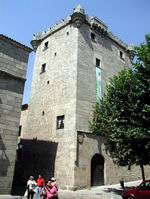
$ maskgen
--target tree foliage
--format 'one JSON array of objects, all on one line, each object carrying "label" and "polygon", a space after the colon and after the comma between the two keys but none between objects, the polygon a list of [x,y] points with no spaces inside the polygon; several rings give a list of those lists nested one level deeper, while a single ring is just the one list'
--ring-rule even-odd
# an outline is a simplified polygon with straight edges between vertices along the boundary
[{"label": "tree foliage", "polygon": [[109,83],[106,88],[106,92],[103,99],[98,103],[96,105],[94,109],[94,114],[92,122],[90,124],[90,128],[93,133],[99,134],[107,137],[107,144],[108,148],[112,155],[114,162],[121,166],[126,166],[130,167],[131,165],[136,164],[141,166],[141,169],[145,165],[150,164],[150,35],[146,35],[146,43],[141,44],[139,47],[134,47],[135,56],[132,68],[123,70],[118,74],[111,78]]}]

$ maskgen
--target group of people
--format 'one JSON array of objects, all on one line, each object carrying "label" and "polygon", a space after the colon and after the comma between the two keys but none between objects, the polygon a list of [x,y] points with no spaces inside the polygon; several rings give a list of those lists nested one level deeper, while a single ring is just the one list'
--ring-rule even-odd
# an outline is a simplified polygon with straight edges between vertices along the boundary
[{"label": "group of people", "polygon": [[29,180],[27,181],[27,185],[25,195],[27,198],[28,199],[33,199],[33,198],[35,194],[36,199],[58,199],[58,189],[55,178],[50,178],[46,183],[44,179],[41,175],[39,175],[37,180],[35,180],[33,176],[30,176]]}]

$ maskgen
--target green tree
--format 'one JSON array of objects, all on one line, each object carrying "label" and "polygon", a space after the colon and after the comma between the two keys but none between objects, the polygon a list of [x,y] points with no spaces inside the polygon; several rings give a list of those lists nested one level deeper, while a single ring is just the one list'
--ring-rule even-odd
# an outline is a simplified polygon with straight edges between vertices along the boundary
[{"label": "green tree", "polygon": [[123,70],[117,75],[110,79],[110,83],[106,86],[106,92],[103,99],[94,107],[94,114],[92,122],[90,122],[90,128],[92,132],[103,136],[107,137],[107,145],[108,149],[111,153],[114,162],[120,166],[128,166],[129,168],[134,164],[139,165],[141,169],[143,181],[145,178],[144,169],[144,165],[150,165],[150,35],[146,35],[146,43],[141,44],[139,47],[134,47],[134,52],[135,56],[132,68]]}]

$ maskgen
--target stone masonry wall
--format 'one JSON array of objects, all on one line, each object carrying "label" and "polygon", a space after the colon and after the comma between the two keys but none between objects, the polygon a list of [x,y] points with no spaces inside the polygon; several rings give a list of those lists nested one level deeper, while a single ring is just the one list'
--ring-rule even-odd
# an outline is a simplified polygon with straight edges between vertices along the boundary
[{"label": "stone masonry wall", "polygon": [[0,36],[0,193],[10,193],[11,191],[14,172],[15,161],[16,157],[17,142],[18,136],[19,124],[21,109],[22,98],[25,79],[26,72],[26,68],[28,57],[29,52],[32,49],[24,50],[22,44],[18,44],[17,42],[11,40],[11,39],[4,36]]},{"label": "stone masonry wall", "polygon": [[[84,133],[80,133],[77,135],[82,137],[82,142],[78,142],[78,167],[76,167],[76,183],[75,183],[77,187],[84,187],[91,186],[91,163],[92,157],[96,154],[101,154],[104,158],[104,184],[115,184],[119,183],[121,178],[124,178],[125,183],[126,182],[131,181],[138,180],[142,179],[142,175],[141,173],[140,166],[135,166],[131,167],[131,170],[128,170],[127,167],[119,167],[113,163],[113,161],[110,155],[106,150],[105,146],[106,140],[102,137],[90,134]],[[147,179],[150,177],[150,168],[149,166],[145,166],[145,175]]]},{"label": "stone masonry wall", "polygon": [[[78,131],[89,132],[89,122],[92,116],[93,105],[95,104],[96,98],[96,58],[100,59],[100,65],[102,73],[102,95],[105,91],[105,87],[109,80],[109,78],[118,73],[121,69],[126,68],[130,66],[130,60],[128,55],[125,50],[108,38],[100,34],[96,34],[95,32],[91,30],[89,26],[84,24],[79,28],[78,51],[78,58],[77,81],[77,125],[76,127]],[[124,60],[120,58],[119,51],[123,52],[125,56]],[[95,33],[95,40],[91,40],[91,32]]]},{"label": "stone masonry wall", "polygon": [[[100,59],[100,66],[102,70],[102,95],[105,91],[105,85],[109,82],[109,78],[118,73],[122,69],[130,67],[130,58],[125,49],[120,46],[113,41],[109,38],[97,34],[92,30],[90,29],[88,25],[84,24],[79,28],[78,53],[78,57],[77,80],[77,101],[76,124],[76,130],[80,132],[89,132],[89,122],[92,117],[92,112],[96,99],[96,66],[96,58]],[[77,158],[80,163],[76,165],[75,174],[75,187],[82,187],[90,186],[91,180],[91,160],[94,154],[98,153],[103,155],[105,159],[105,174],[104,172],[105,180],[105,184],[109,184],[118,183],[122,176],[127,181],[141,179],[141,173],[139,167],[133,167],[131,171],[126,168],[115,166],[112,160],[105,152],[104,145],[104,141],[97,137],[92,136],[86,136],[82,145],[77,145],[77,149],[78,153]],[[91,32],[95,33],[95,40],[91,40]],[[120,59],[120,51],[124,52],[124,59]],[[148,176],[149,167],[146,167],[146,175]]]},{"label": "stone masonry wall", "polygon": [[[54,174],[57,179],[59,185],[63,188],[71,188],[74,183],[74,163],[76,156],[76,130],[75,132],[76,98],[77,62],[77,49],[78,39],[77,41],[78,31],[73,26],[69,25],[55,33],[51,35],[41,42],[36,51],[35,63],[34,67],[32,87],[30,99],[29,104],[29,109],[27,123],[27,127],[23,133],[25,139],[30,139],[37,138],[37,140],[45,140],[52,141],[58,144],[57,149],[55,164],[55,172]],[[64,129],[56,129],[56,118],[61,115],[65,115],[64,125]],[[44,63],[46,63],[45,72],[41,73],[41,68]],[[44,45],[48,40],[48,48],[44,51]]]}]

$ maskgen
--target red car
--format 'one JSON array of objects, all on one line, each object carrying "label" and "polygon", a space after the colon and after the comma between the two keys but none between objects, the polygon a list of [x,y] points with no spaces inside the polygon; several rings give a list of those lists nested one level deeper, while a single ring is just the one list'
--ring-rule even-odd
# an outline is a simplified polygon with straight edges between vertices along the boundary
[{"label": "red car", "polygon": [[150,180],[146,180],[144,181],[137,187],[132,189],[126,190],[123,192],[122,197],[124,199],[150,199]]}]

